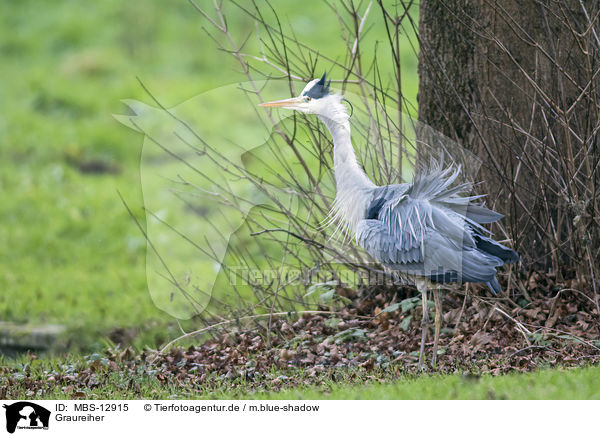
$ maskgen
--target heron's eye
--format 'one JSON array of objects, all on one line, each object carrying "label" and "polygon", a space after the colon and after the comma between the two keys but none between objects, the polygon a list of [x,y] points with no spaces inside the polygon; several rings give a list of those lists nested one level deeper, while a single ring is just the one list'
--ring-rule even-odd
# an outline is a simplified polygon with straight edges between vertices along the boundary
[{"label": "heron's eye", "polygon": [[306,97],[305,95],[304,100],[307,102],[311,101],[311,97],[307,96]]}]

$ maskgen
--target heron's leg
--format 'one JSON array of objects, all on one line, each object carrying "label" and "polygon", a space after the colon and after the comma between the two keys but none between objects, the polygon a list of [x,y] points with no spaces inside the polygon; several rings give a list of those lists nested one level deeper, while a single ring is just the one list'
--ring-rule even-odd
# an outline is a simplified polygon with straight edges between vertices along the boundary
[{"label": "heron's leg", "polygon": [[433,351],[432,364],[433,368],[437,366],[437,353],[439,337],[440,333],[441,321],[441,313],[442,309],[441,304],[439,292],[439,287],[433,287],[433,291],[435,306],[435,329]]},{"label": "heron's leg", "polygon": [[423,361],[425,342],[427,334],[427,326],[429,322],[427,302],[427,286],[423,283],[419,283],[417,287],[421,293],[422,299],[422,321],[421,325],[422,331],[420,349],[418,366],[418,370],[421,371],[423,368]]}]

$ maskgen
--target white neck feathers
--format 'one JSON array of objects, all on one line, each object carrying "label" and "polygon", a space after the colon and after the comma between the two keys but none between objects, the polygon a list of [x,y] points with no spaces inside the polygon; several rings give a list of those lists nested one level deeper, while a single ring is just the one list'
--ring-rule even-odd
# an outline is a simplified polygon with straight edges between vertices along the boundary
[{"label": "white neck feathers", "polygon": [[327,105],[327,113],[319,114],[319,118],[327,127],[333,139],[334,147],[334,168],[336,183],[336,197],[333,208],[334,218],[339,228],[345,232],[354,232],[359,221],[364,218],[371,192],[376,186],[369,179],[358,163],[351,141],[349,117],[343,104],[339,103]]}]

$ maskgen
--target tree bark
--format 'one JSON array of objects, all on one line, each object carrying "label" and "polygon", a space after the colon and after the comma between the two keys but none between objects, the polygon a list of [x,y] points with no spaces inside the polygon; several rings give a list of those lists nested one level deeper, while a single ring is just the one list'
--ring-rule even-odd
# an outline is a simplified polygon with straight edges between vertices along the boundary
[{"label": "tree bark", "polygon": [[481,165],[476,178],[483,181],[477,190],[489,194],[487,202],[505,215],[506,235],[521,253],[526,266],[567,273],[570,267],[586,264],[598,254],[598,243],[588,255],[582,241],[599,236],[597,231],[581,228],[598,224],[598,138],[594,131],[599,122],[598,77],[600,43],[598,39],[598,1],[504,0],[500,2],[491,0],[422,0],[420,8],[419,120],[434,130],[448,136],[480,159]]}]

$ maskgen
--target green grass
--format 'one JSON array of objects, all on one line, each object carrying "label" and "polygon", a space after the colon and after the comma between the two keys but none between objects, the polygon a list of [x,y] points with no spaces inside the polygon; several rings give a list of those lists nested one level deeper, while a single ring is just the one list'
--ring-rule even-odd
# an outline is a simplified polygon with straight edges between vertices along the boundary
[{"label": "green grass", "polygon": [[[203,19],[185,0],[166,2],[155,0],[121,1],[111,0],[89,3],[61,0],[46,6],[32,0],[0,3],[0,195],[2,199],[0,218],[0,321],[66,324],[72,344],[85,349],[100,349],[105,334],[116,327],[138,330],[137,346],[158,344],[178,334],[173,318],[156,308],[148,292],[145,271],[145,241],[118,197],[119,191],[143,224],[144,219],[139,167],[143,136],[117,123],[110,114],[126,112],[120,100],[130,98],[152,103],[137,81],[138,76],[166,106],[174,106],[199,93],[244,79],[233,59],[216,48],[214,42],[202,31]],[[324,1],[299,12],[292,2],[274,2],[285,26],[292,26],[299,38],[334,59],[345,49],[336,18]],[[229,4],[225,5],[229,26],[240,40],[255,28],[251,21]],[[409,73],[403,79],[407,95],[416,100],[416,62],[407,41],[405,61]],[[216,131],[225,127],[231,113],[223,107],[211,110],[209,127]],[[92,161],[118,172],[85,175],[77,168]],[[376,27],[369,31],[367,47],[384,38],[384,29]],[[378,11],[371,11],[374,21]]]},{"label": "green grass", "polygon": [[[146,332],[141,342],[162,341],[170,333],[164,327],[173,322],[154,306],[147,292],[145,278],[145,242],[118,198],[119,190],[143,221],[139,175],[140,135],[119,126],[110,114],[122,110],[120,99],[127,97],[144,98],[135,75],[144,78],[175,100],[192,93],[200,84],[192,79],[194,67],[206,72],[205,78],[215,77],[210,56],[205,59],[206,65],[192,53],[194,16],[183,11],[182,5],[171,3],[170,10],[163,15],[159,3],[104,1],[87,5],[63,0],[43,9],[33,1],[0,4],[0,47],[2,84],[0,88],[0,190],[3,200],[0,216],[0,289],[0,316],[2,320],[39,324],[49,322],[66,324],[75,345],[96,348],[103,334],[115,327],[135,326]],[[94,160],[120,168],[120,174],[82,174],[76,167],[78,163]],[[182,50],[167,50],[169,45],[180,46]],[[155,46],[158,37],[162,45]]]},{"label": "green grass", "polygon": [[[91,399],[139,399],[143,398],[198,399],[312,400],[325,399],[348,400],[373,400],[392,399],[407,400],[496,399],[500,400],[573,399],[600,399],[600,367],[557,368],[540,370],[532,373],[514,373],[500,376],[467,374],[443,375],[408,375],[394,376],[397,370],[366,371],[359,368],[348,368],[325,371],[315,376],[300,370],[292,372],[274,369],[261,380],[247,381],[243,379],[214,378],[203,381],[184,382],[167,379],[161,382],[156,376],[161,370],[140,362],[126,361],[127,366],[109,367],[107,360],[99,354],[84,357],[50,358],[39,360],[28,360],[24,358],[10,362],[4,361],[6,370],[0,374],[1,385],[6,386],[0,393],[7,398],[54,399],[84,398]],[[83,385],[70,381],[69,377],[78,380],[82,379],[81,371],[88,370],[94,368],[92,373],[96,380],[91,386],[88,377],[83,377],[87,382]],[[305,388],[290,387],[292,382]],[[12,380],[8,383],[4,378],[10,376]]]},{"label": "green grass", "polygon": [[401,379],[392,383],[379,383],[356,386],[335,385],[327,389],[295,390],[276,393],[265,393],[253,395],[253,399],[302,399],[375,400],[393,399],[406,400],[471,400],[478,399],[531,400],[600,399],[600,368],[596,367],[587,368],[543,370],[535,373],[495,376],[485,375],[481,377],[472,377],[459,375],[443,376],[425,376],[417,378]]}]

